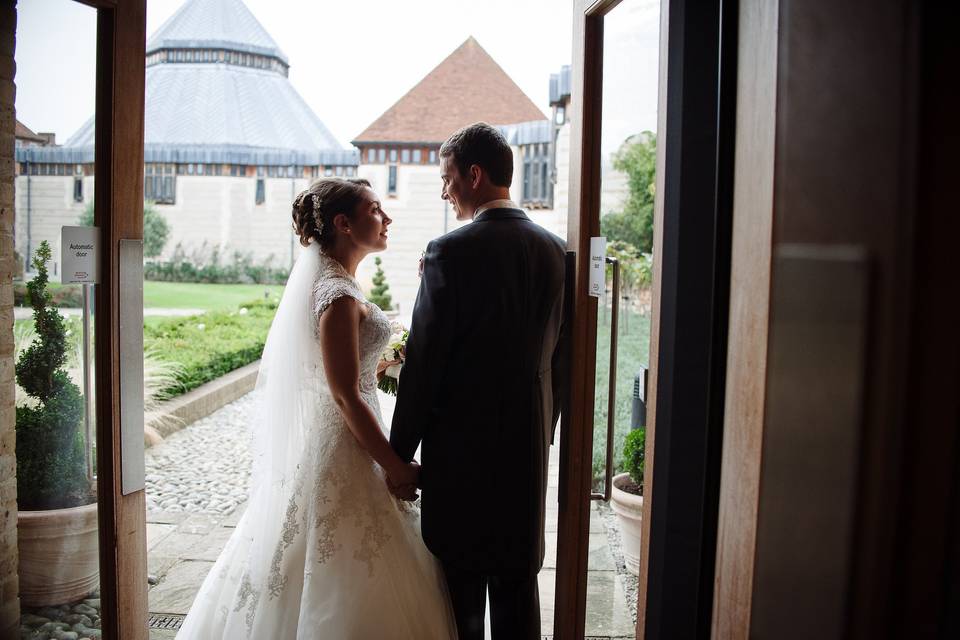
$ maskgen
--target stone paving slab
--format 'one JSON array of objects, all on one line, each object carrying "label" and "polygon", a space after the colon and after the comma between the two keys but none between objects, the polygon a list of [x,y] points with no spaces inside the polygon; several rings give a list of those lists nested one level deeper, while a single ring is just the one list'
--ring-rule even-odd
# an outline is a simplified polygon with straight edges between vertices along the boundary
[{"label": "stone paving slab", "polygon": [[154,613],[164,613],[186,615],[189,611],[198,590],[214,563],[210,561],[183,560],[176,563],[166,574],[159,584],[149,590],[149,612]]},{"label": "stone paving slab", "polygon": [[148,551],[153,549],[165,538],[177,529],[177,525],[160,523],[148,522],[146,534],[147,540],[147,547]]}]

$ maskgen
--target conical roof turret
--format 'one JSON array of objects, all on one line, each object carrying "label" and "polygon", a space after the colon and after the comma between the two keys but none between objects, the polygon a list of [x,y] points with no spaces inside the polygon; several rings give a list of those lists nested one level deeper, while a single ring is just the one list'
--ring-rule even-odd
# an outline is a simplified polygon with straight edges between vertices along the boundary
[{"label": "conical roof turret", "polygon": [[147,55],[164,50],[222,50],[273,57],[287,65],[287,57],[266,30],[241,0],[189,0],[166,21],[149,39],[146,46]]}]

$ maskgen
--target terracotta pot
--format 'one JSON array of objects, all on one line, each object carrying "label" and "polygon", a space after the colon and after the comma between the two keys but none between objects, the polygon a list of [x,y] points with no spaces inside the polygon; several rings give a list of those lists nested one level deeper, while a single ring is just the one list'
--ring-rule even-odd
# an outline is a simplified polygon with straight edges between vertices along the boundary
[{"label": "terracotta pot", "polygon": [[638,575],[641,543],[642,525],[643,497],[625,491],[620,488],[629,481],[629,474],[625,473],[614,476],[611,499],[611,508],[616,513],[619,526],[622,550],[627,569],[634,575]]},{"label": "terracotta pot", "polygon": [[65,509],[18,512],[18,538],[20,598],[23,605],[34,607],[66,604],[80,599],[97,589],[99,578],[97,503]]}]

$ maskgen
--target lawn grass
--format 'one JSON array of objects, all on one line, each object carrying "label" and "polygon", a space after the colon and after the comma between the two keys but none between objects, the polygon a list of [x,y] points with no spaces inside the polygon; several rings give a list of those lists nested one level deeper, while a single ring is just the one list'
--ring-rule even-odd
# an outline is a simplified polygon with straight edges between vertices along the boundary
[{"label": "lawn grass", "polygon": [[230,284],[187,283],[144,281],[144,308],[181,308],[209,310],[232,310],[245,303],[266,298],[279,298],[283,289],[283,285]]},{"label": "lawn grass", "polygon": [[[623,471],[623,461],[622,452],[624,439],[631,428],[632,401],[634,378],[642,366],[648,366],[650,317],[621,307],[617,357],[615,430],[614,445],[614,474]],[[596,363],[593,460],[594,486],[601,486],[605,469],[608,381],[610,346],[610,311],[601,310],[598,318]]]},{"label": "lawn grass", "polygon": [[[144,281],[144,308],[196,309],[205,311],[214,310],[231,310],[252,301],[279,298],[283,290],[283,285],[191,283]],[[48,289],[53,297],[55,306],[79,307],[82,293],[80,285],[64,285],[57,283],[49,283]],[[21,295],[16,303],[27,307],[26,302]],[[18,283],[19,288],[26,288],[22,284]]]}]

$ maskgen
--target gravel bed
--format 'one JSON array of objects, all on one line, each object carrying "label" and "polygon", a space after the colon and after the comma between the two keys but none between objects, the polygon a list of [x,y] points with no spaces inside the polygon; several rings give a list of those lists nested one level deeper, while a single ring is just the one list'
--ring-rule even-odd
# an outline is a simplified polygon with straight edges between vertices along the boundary
[{"label": "gravel bed", "polygon": [[72,604],[55,607],[47,607],[35,608],[23,607],[21,614],[20,640],[95,640],[101,638],[100,602],[98,590],[88,598]]},{"label": "gravel bed", "polygon": [[145,455],[146,477],[146,504],[148,512],[187,513],[198,513],[227,516],[247,499],[250,476],[251,458],[249,448],[252,431],[251,423],[254,404],[253,393],[249,393],[206,417],[171,435],[161,443],[147,450]]}]

